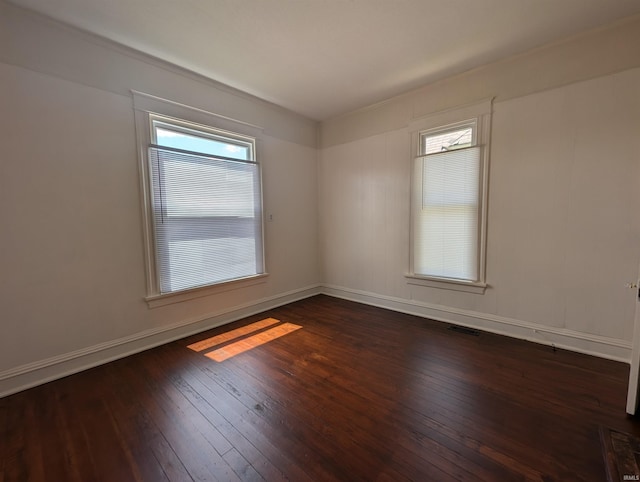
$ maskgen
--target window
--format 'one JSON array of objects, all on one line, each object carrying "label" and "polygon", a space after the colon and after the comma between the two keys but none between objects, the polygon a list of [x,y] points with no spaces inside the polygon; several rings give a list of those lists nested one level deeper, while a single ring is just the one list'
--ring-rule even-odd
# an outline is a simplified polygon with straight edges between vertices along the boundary
[{"label": "window", "polygon": [[156,255],[158,264],[160,293],[166,293],[238,279],[262,273],[261,210],[259,169],[254,157],[254,143],[251,139],[157,116],[151,116],[152,144],[149,148],[149,159],[152,181]]},{"label": "window", "polygon": [[[264,275],[261,181],[260,167],[256,158],[256,137],[244,132],[255,133],[254,127],[204,112],[152,98],[145,94],[133,93],[141,154],[141,167],[146,223],[145,236],[147,248],[148,302],[152,306],[208,294],[199,289],[206,287],[218,290],[230,282],[249,282]],[[150,108],[182,114],[190,120],[154,113]],[[237,127],[242,133],[231,131],[227,127]],[[168,296],[172,301],[161,301]]]},{"label": "window", "polygon": [[488,155],[488,146],[484,143],[488,138],[489,118],[480,115],[470,119],[419,130],[414,133],[417,155],[413,162],[412,197],[412,234],[410,283],[482,293],[485,287],[484,270],[485,219],[486,203],[485,199]]}]

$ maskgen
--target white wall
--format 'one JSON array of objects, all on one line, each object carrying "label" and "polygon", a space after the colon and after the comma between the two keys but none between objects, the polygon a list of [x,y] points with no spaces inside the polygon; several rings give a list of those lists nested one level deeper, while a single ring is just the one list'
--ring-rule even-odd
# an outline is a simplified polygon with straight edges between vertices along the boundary
[{"label": "white wall", "polygon": [[321,239],[323,280],[331,294],[465,324],[619,359],[628,359],[636,292],[624,288],[625,282],[636,280],[640,250],[640,218],[637,213],[640,172],[640,69],[634,69],[496,103],[494,109],[490,165],[487,270],[488,289],[484,295],[409,285],[403,275],[408,271],[409,249],[409,212],[410,140],[406,127],[322,148],[319,168]]},{"label": "white wall", "polygon": [[[0,395],[170,339],[318,292],[319,274],[317,240],[316,123],[285,110],[171,66],[9,6],[0,3],[0,142],[3,152],[0,159],[0,305],[2,314],[0,344]],[[264,283],[152,309],[146,303],[141,206],[133,104],[130,89],[145,92],[264,127],[262,154],[264,208],[274,219],[265,223],[266,262],[269,275]]]}]

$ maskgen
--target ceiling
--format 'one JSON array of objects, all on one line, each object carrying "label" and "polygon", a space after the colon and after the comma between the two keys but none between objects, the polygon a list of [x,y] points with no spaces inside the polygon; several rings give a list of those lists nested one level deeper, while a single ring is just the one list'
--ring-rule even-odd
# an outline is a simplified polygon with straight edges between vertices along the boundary
[{"label": "ceiling", "polygon": [[380,101],[423,85],[473,68],[640,12],[640,0],[107,0],[10,0],[14,4],[33,10],[175,64],[282,106],[316,120],[323,120]]}]

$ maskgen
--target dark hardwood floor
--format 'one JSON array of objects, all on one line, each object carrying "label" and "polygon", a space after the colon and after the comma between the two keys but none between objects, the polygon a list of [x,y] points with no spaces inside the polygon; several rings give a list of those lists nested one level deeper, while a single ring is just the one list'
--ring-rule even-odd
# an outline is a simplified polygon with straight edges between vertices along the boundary
[{"label": "dark hardwood floor", "polygon": [[[192,480],[249,481],[437,481],[604,481],[606,477],[599,436],[600,425],[640,435],[640,423],[624,414],[628,365],[485,333],[475,336],[448,330],[449,325],[324,296],[317,296],[77,374],[0,400],[0,481],[188,481]],[[214,346],[197,353],[187,346],[268,317],[303,327],[219,363],[205,356]],[[244,333],[243,344],[228,346],[231,351],[247,348],[257,337]],[[261,343],[267,339],[272,325],[261,328]]]}]

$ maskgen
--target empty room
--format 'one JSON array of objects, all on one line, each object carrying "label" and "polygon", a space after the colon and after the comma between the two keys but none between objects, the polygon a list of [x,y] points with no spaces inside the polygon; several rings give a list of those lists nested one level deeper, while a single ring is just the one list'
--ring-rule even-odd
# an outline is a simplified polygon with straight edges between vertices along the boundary
[{"label": "empty room", "polygon": [[0,481],[521,481],[640,481],[640,423],[636,417],[640,360],[640,71],[640,2],[635,0],[0,0],[0,415]]}]

